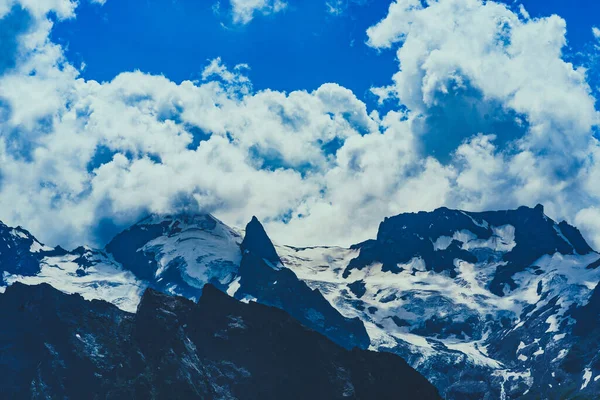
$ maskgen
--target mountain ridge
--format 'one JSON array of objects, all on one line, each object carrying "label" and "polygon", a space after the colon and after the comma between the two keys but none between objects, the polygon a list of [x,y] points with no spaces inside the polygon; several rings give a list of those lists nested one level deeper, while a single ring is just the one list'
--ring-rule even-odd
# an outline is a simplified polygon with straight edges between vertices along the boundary
[{"label": "mountain ridge", "polygon": [[[257,218],[250,220],[244,236],[210,215],[149,216],[118,235],[104,251],[81,247],[70,252],[47,249],[32,257],[40,262],[40,272],[29,276],[5,272],[6,284],[20,281],[31,284],[48,282],[67,292],[80,292],[88,299],[104,299],[133,312],[147,287],[198,301],[207,282],[241,302],[257,302],[283,309],[294,318],[346,348],[357,347],[398,354],[433,382],[448,400],[468,397],[525,398],[531,394],[551,396],[553,392],[566,394],[570,387],[582,395],[598,389],[595,377],[600,375],[594,354],[577,344],[575,321],[585,310],[600,279],[600,256],[592,250],[578,230],[564,222],[557,223],[545,215],[542,206],[476,213],[445,208],[390,217],[381,222],[377,238],[347,248],[320,246],[302,248],[274,245]],[[600,333],[591,328],[582,343],[600,343]],[[586,314],[595,315],[598,309],[590,305]],[[32,245],[22,237],[24,250]]]},{"label": "mountain ridge", "polygon": [[143,295],[137,313],[129,314],[106,302],[99,300],[88,302],[77,294],[67,295],[46,284],[28,286],[17,282],[0,295],[0,317],[13,322],[0,333],[0,390],[9,398],[152,398],[163,399],[180,398],[245,399],[267,398],[368,399],[374,394],[383,399],[406,398],[441,399],[433,386],[399,357],[362,350],[345,350],[319,334],[304,327],[281,310],[257,304],[244,304],[233,299],[209,284],[197,304],[185,298],[170,296],[148,288]]}]

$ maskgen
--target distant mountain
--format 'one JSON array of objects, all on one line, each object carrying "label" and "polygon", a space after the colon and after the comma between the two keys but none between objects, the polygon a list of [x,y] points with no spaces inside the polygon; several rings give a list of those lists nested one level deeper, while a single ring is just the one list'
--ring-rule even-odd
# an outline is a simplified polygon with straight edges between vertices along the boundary
[{"label": "distant mountain", "polygon": [[87,300],[102,299],[113,303],[127,311],[135,311],[142,292],[146,284],[136,279],[135,275],[123,268],[102,250],[95,250],[85,246],[78,247],[72,251],[68,251],[60,247],[52,248],[44,245],[27,231],[20,227],[14,228],[9,227],[0,222],[0,282],[1,288],[19,281],[28,284],[47,283],[67,293],[79,293]]},{"label": "distant mountain", "polygon": [[179,295],[193,299],[198,299],[205,284],[210,283],[220,287],[227,287],[235,278],[242,256],[239,245],[242,241],[241,235],[210,215],[189,215],[184,214],[162,216],[152,215],[142,220],[119,234],[107,244],[105,251],[125,269],[132,272],[139,280],[146,282],[155,289],[168,293]]},{"label": "distant mountain", "polygon": [[4,398],[17,399],[45,398],[162,399],[200,398],[205,399],[440,399],[436,389],[398,356],[355,349],[351,351],[338,346],[321,335],[304,327],[281,310],[253,303],[243,305],[210,285],[205,286],[198,305],[184,298],[168,296],[147,288],[136,314],[129,314],[108,303],[96,300],[88,302],[78,295],[67,295],[45,284],[30,287],[16,282],[0,296],[0,319],[11,322],[0,329],[0,391]]},{"label": "distant mountain", "polygon": [[[503,296],[519,286],[513,279],[515,275],[528,269],[543,256],[555,254],[570,255],[577,254],[584,255],[594,252],[577,229],[564,222],[557,224],[545,215],[542,206],[538,204],[535,208],[521,207],[515,210],[475,213],[440,208],[431,213],[402,214],[394,217],[388,218],[380,225],[377,239],[356,245],[360,250],[359,256],[351,261],[344,272],[344,277],[348,277],[353,269],[360,269],[377,262],[382,263],[382,271],[400,272],[401,265],[408,263],[416,257],[420,257],[424,261],[426,269],[438,272],[446,271],[451,278],[457,277],[457,267],[453,261],[458,259],[472,263],[482,260],[498,258],[502,265],[498,266],[491,275],[488,284],[489,291],[499,296]],[[493,256],[502,254],[499,258]]]},{"label": "distant mountain", "polygon": [[135,311],[146,288],[198,301],[207,283],[245,304],[255,302],[281,309],[307,327],[320,333],[349,350],[354,347],[398,354],[435,384],[446,399],[593,398],[600,390],[600,364],[596,349],[600,342],[600,256],[591,249],[577,229],[565,222],[557,223],[545,215],[542,206],[476,213],[441,208],[431,212],[410,213],[384,219],[375,238],[348,248],[330,247],[299,248],[274,245],[258,220],[254,218],[243,231],[228,227],[211,215],[151,215],[115,237],[102,251],[83,247],[70,251],[46,248],[23,229],[0,226],[0,248],[6,242],[6,253],[0,252],[1,285],[48,283],[66,293],[79,293],[86,299],[104,299],[127,311]]},{"label": "distant mountain", "polygon": [[[600,279],[599,255],[590,248],[577,229],[564,222],[556,223],[545,215],[542,206],[532,208],[522,207],[516,210],[476,213],[441,208],[434,211],[399,215],[382,221],[376,238],[346,249],[278,247],[284,264],[312,287],[319,290],[343,315],[361,318],[367,328],[373,348],[400,354],[435,384],[447,399],[567,398],[576,394],[588,399],[600,392],[600,384],[595,379],[600,376],[596,347],[588,347],[587,358],[574,355],[579,364],[565,371],[564,363],[580,345],[581,337],[573,333],[575,319],[587,321],[586,332],[593,327],[600,333],[600,305],[588,304],[592,291]],[[600,344],[600,334],[595,334],[591,344]],[[586,312],[575,312],[582,306]]]},{"label": "distant mountain", "polygon": [[237,299],[247,302],[254,301],[284,310],[307,326],[325,335],[346,348],[368,348],[370,341],[362,322],[358,319],[345,318],[327,302],[319,291],[312,290],[289,269],[283,268],[275,249],[259,221],[255,218],[246,226],[244,238],[238,233],[210,215],[181,215],[161,217],[150,216],[118,235],[107,245],[106,250],[123,268],[134,273],[138,279],[157,290],[194,299],[198,299],[205,284],[210,283]]},{"label": "distant mountain", "polygon": [[[6,274],[35,275],[40,272],[40,260],[45,252],[53,250],[45,246],[38,241],[27,231],[20,227],[12,228],[0,222],[0,256],[2,260],[2,272]],[[0,276],[0,283],[5,283],[4,274]]]}]

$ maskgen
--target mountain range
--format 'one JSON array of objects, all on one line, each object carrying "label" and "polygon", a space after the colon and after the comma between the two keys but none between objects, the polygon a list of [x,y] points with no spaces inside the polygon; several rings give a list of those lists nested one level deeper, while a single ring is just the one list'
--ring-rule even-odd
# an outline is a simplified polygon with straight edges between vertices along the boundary
[{"label": "mountain range", "polygon": [[[3,393],[16,393],[26,387],[33,398],[66,397],[68,390],[92,390],[101,397],[158,397],[171,393],[180,397],[229,398],[280,398],[287,388],[299,398],[436,398],[457,399],[597,398],[600,391],[600,258],[574,226],[548,218],[541,206],[478,213],[442,208],[429,212],[409,213],[387,218],[380,224],[376,238],[352,246],[299,248],[274,244],[256,217],[242,230],[229,227],[211,215],[151,215],[114,237],[103,250],[83,246],[72,250],[46,247],[25,229],[0,225],[1,314],[16,322],[0,336],[0,366],[4,371],[0,385]],[[69,380],[87,383],[77,389]],[[68,397],[77,399],[82,392],[69,392]],[[32,332],[31,337],[21,337],[18,332]]]}]

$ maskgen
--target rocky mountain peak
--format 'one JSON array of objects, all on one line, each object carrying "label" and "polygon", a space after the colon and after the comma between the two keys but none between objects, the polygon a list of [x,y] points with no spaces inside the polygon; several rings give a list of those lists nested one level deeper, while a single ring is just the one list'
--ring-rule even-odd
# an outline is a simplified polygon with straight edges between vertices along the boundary
[{"label": "rocky mountain peak", "polygon": [[260,258],[265,259],[275,265],[279,264],[280,260],[274,247],[264,228],[257,218],[254,215],[251,220],[246,226],[244,239],[241,244],[241,248],[243,252],[249,252]]},{"label": "rocky mountain peak", "polygon": [[352,261],[345,270],[345,277],[349,276],[353,269],[361,269],[376,262],[382,263],[384,271],[399,272],[403,265],[416,258],[422,258],[428,270],[447,273],[452,277],[456,277],[456,259],[472,263],[491,258],[503,263],[492,277],[489,283],[490,291],[501,296],[507,291],[513,290],[516,286],[513,276],[529,267],[544,255],[563,254],[589,254],[593,251],[576,228],[563,221],[559,224],[545,215],[543,206],[539,204],[533,208],[522,206],[515,210],[480,212],[467,212],[443,207],[430,212],[406,213],[385,219],[380,225],[376,239],[354,246],[360,250],[359,256]]}]

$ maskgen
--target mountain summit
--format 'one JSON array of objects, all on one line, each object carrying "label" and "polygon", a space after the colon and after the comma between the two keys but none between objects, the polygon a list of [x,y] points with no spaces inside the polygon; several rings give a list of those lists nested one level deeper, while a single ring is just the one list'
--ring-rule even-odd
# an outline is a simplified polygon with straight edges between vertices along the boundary
[{"label": "mountain summit", "polygon": [[243,252],[249,252],[265,260],[266,260],[274,266],[281,264],[279,257],[271,241],[267,235],[262,225],[254,215],[251,220],[247,225],[245,231],[245,237],[240,246]]},{"label": "mountain summit", "polygon": [[488,285],[491,292],[500,296],[517,288],[514,275],[527,269],[542,256],[558,253],[564,255],[585,255],[593,252],[592,248],[587,244],[578,230],[564,221],[558,224],[544,214],[543,206],[538,205],[534,208],[522,207],[515,210],[484,212],[475,213],[441,208],[429,213],[423,212],[402,214],[384,220],[380,225],[376,240],[368,241],[354,247],[360,249],[360,255],[353,260],[343,273],[346,278],[353,269],[360,269],[375,262],[381,262],[383,271],[397,272],[401,265],[408,263],[417,256],[423,260],[426,269],[438,272],[446,272],[452,277],[457,277],[457,269],[454,260],[459,259],[473,263],[496,257],[501,264],[491,276]]}]

